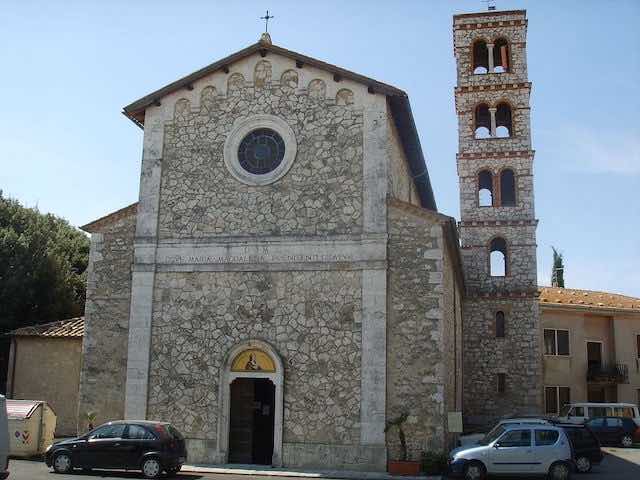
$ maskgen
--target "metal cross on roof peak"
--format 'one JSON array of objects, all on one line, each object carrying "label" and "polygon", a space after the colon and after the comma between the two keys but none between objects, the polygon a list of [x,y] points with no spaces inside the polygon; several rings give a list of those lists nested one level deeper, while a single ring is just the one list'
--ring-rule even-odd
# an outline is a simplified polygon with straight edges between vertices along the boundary
[{"label": "metal cross on roof peak", "polygon": [[259,18],[265,20],[265,33],[268,33],[268,20],[274,18],[274,16],[270,16],[269,13],[268,9],[265,16]]}]

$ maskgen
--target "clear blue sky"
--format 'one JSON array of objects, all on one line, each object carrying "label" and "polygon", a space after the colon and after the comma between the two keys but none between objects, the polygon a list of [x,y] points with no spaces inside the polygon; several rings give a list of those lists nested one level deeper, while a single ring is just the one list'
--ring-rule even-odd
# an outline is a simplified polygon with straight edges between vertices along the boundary
[{"label": "clear blue sky", "polygon": [[[142,132],[120,113],[123,106],[174,80],[257,41],[263,27],[259,18],[267,7],[275,17],[270,26],[274,43],[397,86],[409,93],[439,208],[441,212],[460,218],[455,159],[457,141],[453,94],[455,67],[452,49],[451,14],[487,9],[482,1],[268,1],[87,1],[4,1],[0,22],[0,89],[5,93],[0,118],[0,188],[23,203],[64,217],[78,226],[137,200]],[[565,253],[567,286],[640,295],[640,1],[550,0],[497,0],[498,9],[527,8],[529,21],[528,46],[529,76],[533,83],[532,126],[535,161],[540,283],[548,285],[552,244]]]}]

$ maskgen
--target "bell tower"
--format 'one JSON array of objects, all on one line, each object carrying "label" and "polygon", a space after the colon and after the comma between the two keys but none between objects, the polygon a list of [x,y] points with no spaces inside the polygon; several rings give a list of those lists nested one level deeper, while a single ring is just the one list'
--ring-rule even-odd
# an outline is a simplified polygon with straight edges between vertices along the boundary
[{"label": "bell tower", "polygon": [[457,164],[460,191],[461,219],[459,226],[467,292],[464,308],[464,411],[466,425],[485,426],[499,416],[542,412],[542,377],[537,290],[536,247],[536,221],[534,210],[533,174],[534,152],[531,147],[530,122],[530,100],[531,84],[528,80],[526,54],[526,10],[456,14],[453,19],[454,48],[457,67],[457,85],[455,89],[455,104],[458,117],[459,145]]}]

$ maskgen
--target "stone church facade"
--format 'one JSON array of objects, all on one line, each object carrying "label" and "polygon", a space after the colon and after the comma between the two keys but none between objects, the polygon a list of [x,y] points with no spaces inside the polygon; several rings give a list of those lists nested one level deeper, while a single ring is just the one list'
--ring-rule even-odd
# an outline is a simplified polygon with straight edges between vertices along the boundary
[{"label": "stone church facade", "polygon": [[396,435],[384,435],[385,422],[407,412],[406,432],[410,456],[416,460],[423,450],[444,450],[454,438],[448,429],[447,412],[462,412],[463,310],[465,290],[457,227],[453,219],[437,212],[407,94],[397,88],[276,46],[264,35],[261,41],[125,107],[125,114],[144,130],[139,202],[82,227],[92,235],[79,412],[96,411],[100,422],[120,418],[160,419],[174,423],[186,438],[191,462],[230,462],[380,470],[400,451]]},{"label": "stone church facade", "polygon": [[417,459],[422,451],[447,449],[455,439],[447,414],[462,411],[466,429],[481,428],[503,414],[541,413],[543,391],[538,312],[533,177],[526,56],[525,11],[489,12],[454,16],[454,47],[458,72],[454,98],[459,121],[460,222],[438,213],[407,94],[399,89],[272,44],[267,34],[257,43],[165,87],[124,108],[125,115],[144,130],[139,202],[82,227],[92,234],[78,415],[94,410],[100,422],[124,417],[172,421],[187,438],[190,463],[264,463],[276,465],[381,470],[400,453],[395,434],[385,435],[386,422],[407,413],[405,428],[410,458]]}]

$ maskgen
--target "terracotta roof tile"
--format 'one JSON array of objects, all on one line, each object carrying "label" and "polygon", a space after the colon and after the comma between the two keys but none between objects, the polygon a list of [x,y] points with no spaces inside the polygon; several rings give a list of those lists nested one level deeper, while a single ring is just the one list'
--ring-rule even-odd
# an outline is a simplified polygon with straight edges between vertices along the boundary
[{"label": "terracotta roof tile", "polygon": [[74,337],[79,338],[83,337],[84,331],[84,317],[78,317],[49,323],[25,327],[17,329],[9,333],[9,335],[20,336],[58,337]]},{"label": "terracotta roof tile", "polygon": [[541,304],[560,304],[577,305],[594,309],[603,308],[611,308],[638,311],[640,312],[640,298],[631,297],[623,295],[605,292],[562,288],[554,287],[541,287],[540,290],[539,300]]}]

